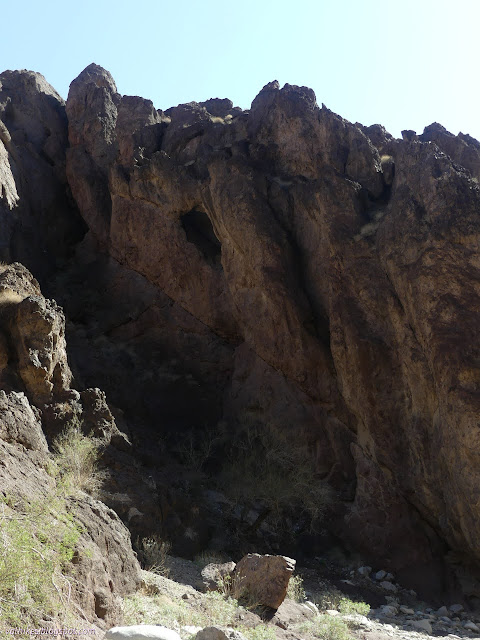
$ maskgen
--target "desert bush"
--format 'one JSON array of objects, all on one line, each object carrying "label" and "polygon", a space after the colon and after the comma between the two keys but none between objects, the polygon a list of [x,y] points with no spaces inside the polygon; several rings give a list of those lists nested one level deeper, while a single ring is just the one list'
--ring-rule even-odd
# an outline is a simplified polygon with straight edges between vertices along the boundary
[{"label": "desert bush", "polygon": [[5,624],[12,626],[36,626],[46,621],[67,621],[71,587],[71,563],[76,544],[81,534],[81,529],[67,512],[65,502],[54,491],[42,498],[35,501],[16,504],[14,510],[8,506],[9,500],[5,499],[0,504],[0,620]]},{"label": "desert bush", "polygon": [[318,638],[321,640],[351,640],[352,638],[347,624],[338,617],[327,615],[321,615],[304,623],[299,627],[299,631],[307,636]]},{"label": "desert bush", "polygon": [[327,583],[320,583],[320,588],[313,594],[312,599],[319,609],[324,611],[328,609],[334,609],[338,610],[340,603],[344,598],[344,594],[334,586]]},{"label": "desert bush", "polygon": [[274,627],[261,624],[254,627],[248,627],[244,626],[238,627],[238,631],[239,631],[249,640],[276,640],[276,635]]},{"label": "desert bush", "polygon": [[245,514],[252,510],[258,512],[258,517],[252,525],[252,530],[257,529],[265,519],[276,529],[290,530],[287,521],[289,515],[298,522],[301,518],[308,519],[311,530],[318,530],[325,508],[331,501],[332,496],[329,487],[315,473],[314,464],[305,447],[298,445],[283,434],[277,433],[267,426],[246,427],[235,437],[229,448],[230,453],[220,478],[220,485],[223,491],[238,504],[242,505]]},{"label": "desert bush", "polygon": [[228,626],[234,624],[235,615],[238,609],[238,603],[231,598],[225,598],[218,592],[209,592],[203,597],[201,603],[197,604],[195,608],[186,601],[179,599],[174,600],[163,594],[149,595],[138,593],[126,598],[123,603],[124,623],[129,624],[160,624],[174,629],[184,625],[205,626],[217,625]]},{"label": "desert bush", "polygon": [[72,494],[80,490],[94,495],[101,487],[102,476],[97,467],[100,454],[100,443],[95,439],[84,435],[81,431],[81,424],[77,419],[73,419],[63,432],[54,440],[53,445],[54,456],[50,469],[51,474],[58,478],[59,487],[63,487],[65,494]]},{"label": "desert bush", "polygon": [[239,605],[237,600],[231,597],[224,597],[220,592],[210,592],[205,595],[201,605],[206,617],[210,624],[226,626],[232,624]]},{"label": "desert bush", "polygon": [[154,573],[168,577],[169,573],[169,570],[167,562],[168,553],[171,547],[170,543],[162,539],[156,535],[143,538],[139,543],[137,540],[137,546],[142,553],[145,565],[145,569]]},{"label": "desert bush", "polygon": [[202,570],[205,567],[209,564],[222,564],[230,561],[230,558],[226,554],[213,550],[206,550],[195,556],[194,561]]},{"label": "desert bush", "polygon": [[298,573],[290,578],[287,591],[287,597],[295,601],[300,603],[305,602],[306,596],[303,584],[303,579]]},{"label": "desert bush", "polygon": [[186,465],[191,470],[200,473],[204,471],[206,463],[212,458],[217,444],[219,440],[219,436],[215,429],[193,429],[187,433],[175,444],[174,450],[178,455],[182,463]]},{"label": "desert bush", "polygon": [[347,615],[354,614],[358,614],[366,616],[370,611],[370,605],[362,601],[359,602],[353,601],[347,598],[341,598],[341,599],[338,605],[338,611],[342,614]]}]

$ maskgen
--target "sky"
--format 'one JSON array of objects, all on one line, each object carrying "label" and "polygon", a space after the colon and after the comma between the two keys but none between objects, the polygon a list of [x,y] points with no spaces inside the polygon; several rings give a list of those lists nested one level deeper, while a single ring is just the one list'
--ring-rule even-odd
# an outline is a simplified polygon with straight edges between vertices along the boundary
[{"label": "sky", "polygon": [[379,123],[398,138],[402,129],[412,129],[420,133],[432,122],[439,122],[453,133],[464,132],[480,139],[479,83],[480,41],[480,0],[216,0],[80,0],[34,0],[3,1],[1,8],[0,69],[28,69],[41,72],[65,99],[71,81],[92,61],[111,71],[120,93],[150,98],[157,108],[165,109],[186,102],[226,97],[246,109],[264,85],[273,80],[312,87],[318,101],[348,120],[368,125]]}]

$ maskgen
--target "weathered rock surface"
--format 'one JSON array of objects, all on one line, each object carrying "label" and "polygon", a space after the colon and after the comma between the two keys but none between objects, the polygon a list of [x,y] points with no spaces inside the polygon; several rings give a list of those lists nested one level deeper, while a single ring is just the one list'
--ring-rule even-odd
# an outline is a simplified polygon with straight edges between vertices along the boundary
[{"label": "weathered rock surface", "polygon": [[[67,510],[81,527],[82,532],[77,542],[74,560],[74,578],[71,595],[73,613],[83,612],[91,622],[101,627],[121,620],[120,602],[122,597],[135,590],[140,582],[140,571],[137,559],[132,551],[129,532],[113,511],[97,500],[83,494],[76,497],[67,497]],[[3,424],[0,433],[0,484],[3,497],[8,496],[9,503],[18,501],[30,503],[40,503],[48,499],[54,488],[54,480],[47,474],[48,454],[47,445],[37,414],[23,394],[14,392],[7,394],[1,390],[0,395],[1,411],[7,417],[6,432]]]},{"label": "weathered rock surface", "polygon": [[[118,430],[112,417],[107,429],[97,417],[106,400],[96,389],[89,389],[81,394],[70,388],[71,374],[67,361],[63,313],[55,303],[43,297],[37,282],[21,264],[0,266],[0,333],[1,337],[0,406],[0,485],[3,496],[21,503],[47,503],[54,500],[54,481],[46,471],[49,461],[47,438],[56,434],[65,423],[58,415],[81,418],[85,406],[85,428],[97,426],[96,434],[107,444]],[[66,498],[67,511],[81,528],[81,535],[77,542],[74,560],[75,574],[71,595],[75,615],[80,611],[93,623],[102,626],[115,623],[121,619],[120,598],[136,589],[140,581],[140,567],[131,546],[130,534],[116,514],[102,503],[85,494]],[[98,402],[92,407],[92,398]]]},{"label": "weathered rock surface", "polygon": [[202,569],[201,574],[203,582],[203,587],[205,591],[213,591],[221,589],[223,587],[227,592],[232,586],[232,575],[236,565],[233,561],[221,564],[211,563],[207,565]]},{"label": "weathered rock surface", "polygon": [[295,568],[295,560],[282,556],[248,554],[242,558],[236,566],[233,576],[234,593],[247,598],[256,604],[274,609],[278,609],[286,597],[289,581]]},{"label": "weathered rock surface", "polygon": [[0,75],[0,259],[10,261],[18,260],[30,268],[40,280],[45,280],[62,264],[71,251],[72,244],[80,239],[85,232],[85,226],[72,199],[65,172],[65,153],[68,142],[65,103],[40,73],[24,71],[6,71]]},{"label": "weathered rock surface", "polygon": [[212,627],[207,627],[198,632],[195,636],[196,640],[246,640],[245,636],[241,632],[237,630],[232,628],[215,626],[210,626]]},{"label": "weathered rock surface", "polygon": [[[404,140],[395,140],[382,127],[353,125],[318,104],[311,89],[268,83],[244,113],[226,99],[191,103],[160,112],[147,100],[119,95],[109,72],[91,64],[72,84],[66,107],[69,142],[65,160],[69,186],[89,231],[64,275],[56,279],[55,290],[71,321],[69,340],[72,366],[83,387],[100,387],[120,410],[145,463],[153,467],[162,454],[161,435],[190,429],[198,432],[223,421],[232,432],[241,425],[270,426],[302,443],[315,461],[318,479],[329,481],[342,501],[332,511],[329,528],[393,570],[399,580],[426,587],[424,575],[445,587],[447,578],[438,563],[451,548],[472,568],[480,562],[480,547],[476,530],[479,514],[478,382],[480,378],[478,339],[479,144],[467,135],[453,136],[436,124],[422,134],[404,132]],[[46,144],[27,116],[33,109],[61,113],[58,100],[36,77],[3,75],[3,107],[0,156],[5,233],[12,238],[12,218],[26,196],[9,135],[19,149],[22,126],[40,149]],[[67,372],[38,357],[42,371],[22,368],[26,395],[68,387]],[[171,531],[193,531],[199,542],[204,534],[187,522],[176,523],[171,501],[164,519]],[[63,175],[61,154],[52,153],[55,175]],[[194,551],[193,539],[176,535],[190,554]],[[153,506],[144,519],[153,524],[157,515]],[[137,522],[131,501],[124,512]],[[65,118],[62,122],[57,140],[65,140]],[[30,77],[27,89],[17,80]]]}]

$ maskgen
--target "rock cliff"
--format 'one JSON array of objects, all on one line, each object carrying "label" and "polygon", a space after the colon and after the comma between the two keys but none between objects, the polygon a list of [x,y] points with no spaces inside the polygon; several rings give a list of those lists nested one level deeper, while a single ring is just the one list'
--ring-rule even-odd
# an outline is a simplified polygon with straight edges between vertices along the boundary
[{"label": "rock cliff", "polygon": [[[180,105],[162,112],[145,99],[120,95],[110,74],[93,63],[72,82],[66,106],[37,73],[2,73],[0,171],[5,259],[23,259],[35,269],[38,253],[28,252],[27,227],[37,230],[33,247],[43,247],[56,275],[45,282],[67,313],[69,354],[77,388],[102,387],[129,429],[145,463],[154,469],[167,434],[206,430],[222,422],[231,433],[246,423],[266,428],[302,445],[315,466],[314,481],[329,483],[338,499],[327,524],[334,533],[416,585],[424,574],[441,583],[445,557],[476,567],[480,562],[480,544],[475,530],[480,513],[480,442],[478,432],[480,365],[479,321],[480,144],[468,135],[454,136],[437,124],[395,139],[378,125],[367,127],[347,122],[317,102],[311,89],[272,82],[264,87],[246,112],[224,99]],[[21,355],[35,349],[36,325],[32,325],[28,346],[15,338],[19,373],[30,401],[51,405],[56,391],[69,388],[69,372],[43,353],[40,370]],[[30,165],[51,178],[39,193],[56,194],[55,204],[35,200],[36,189],[24,179]],[[12,336],[35,304],[26,298],[11,317]]]},{"label": "rock cliff", "polygon": [[[0,498],[2,503],[2,553],[0,568],[4,568],[5,553],[9,553],[8,533],[3,527],[9,520],[4,509],[11,509],[11,519],[28,520],[21,510],[27,505],[53,504],[58,498],[55,493],[55,481],[48,471],[51,460],[47,440],[57,434],[73,416],[84,423],[86,430],[96,426],[96,433],[106,446],[120,436],[111,415],[107,430],[98,420],[89,419],[96,404],[102,404],[102,395],[98,389],[85,390],[82,394],[70,388],[71,376],[65,345],[63,313],[56,303],[43,297],[37,282],[22,264],[14,263],[0,267],[0,387]],[[120,598],[134,590],[140,582],[140,567],[131,546],[129,532],[115,513],[104,504],[84,493],[77,495],[66,495],[63,515],[58,515],[59,507],[52,507],[58,519],[55,526],[61,532],[61,520],[76,522],[80,536],[75,541],[74,579],[64,609],[72,609],[73,614],[102,627],[121,620]],[[42,557],[44,580],[48,581],[49,563]],[[27,546],[28,534],[23,531],[22,545]],[[103,399],[104,411],[110,413]]]}]

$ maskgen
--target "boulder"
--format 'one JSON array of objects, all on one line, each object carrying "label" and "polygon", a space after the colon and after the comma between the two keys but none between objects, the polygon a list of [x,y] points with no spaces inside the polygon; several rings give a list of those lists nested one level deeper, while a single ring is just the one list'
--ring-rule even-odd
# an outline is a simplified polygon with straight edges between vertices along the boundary
[{"label": "boulder", "polygon": [[196,640],[246,640],[245,636],[242,633],[235,629],[225,627],[215,626],[210,626],[212,627],[207,627],[197,633],[196,637],[195,635]]},{"label": "boulder", "polygon": [[277,555],[248,554],[242,558],[236,566],[233,576],[236,591],[240,597],[245,597],[251,602],[274,609],[278,609],[286,597],[289,581],[295,568],[296,561],[288,557]]},{"label": "boulder", "polygon": [[178,633],[163,626],[147,625],[136,625],[132,626],[116,627],[109,629],[105,635],[105,640],[181,640],[181,639]]},{"label": "boulder", "polygon": [[0,389],[0,439],[6,442],[21,444],[28,449],[40,451],[44,453],[48,451],[48,445],[42,427],[38,412],[31,406],[23,392],[11,392],[8,394],[4,391]]},{"label": "boulder", "polygon": [[271,623],[283,629],[287,629],[292,626],[297,625],[308,620],[312,619],[319,614],[318,610],[314,610],[315,605],[311,602],[309,607],[307,603],[298,603],[287,598],[280,605],[271,619]]},{"label": "boulder", "polygon": [[413,620],[411,623],[414,628],[424,631],[429,635],[432,635],[432,626],[430,620],[424,619],[420,619],[422,620]]},{"label": "boulder", "polygon": [[232,575],[236,566],[234,562],[221,563],[223,564],[214,563],[210,563],[203,568],[201,572],[204,590],[207,591],[224,590],[227,594],[232,588]]}]

